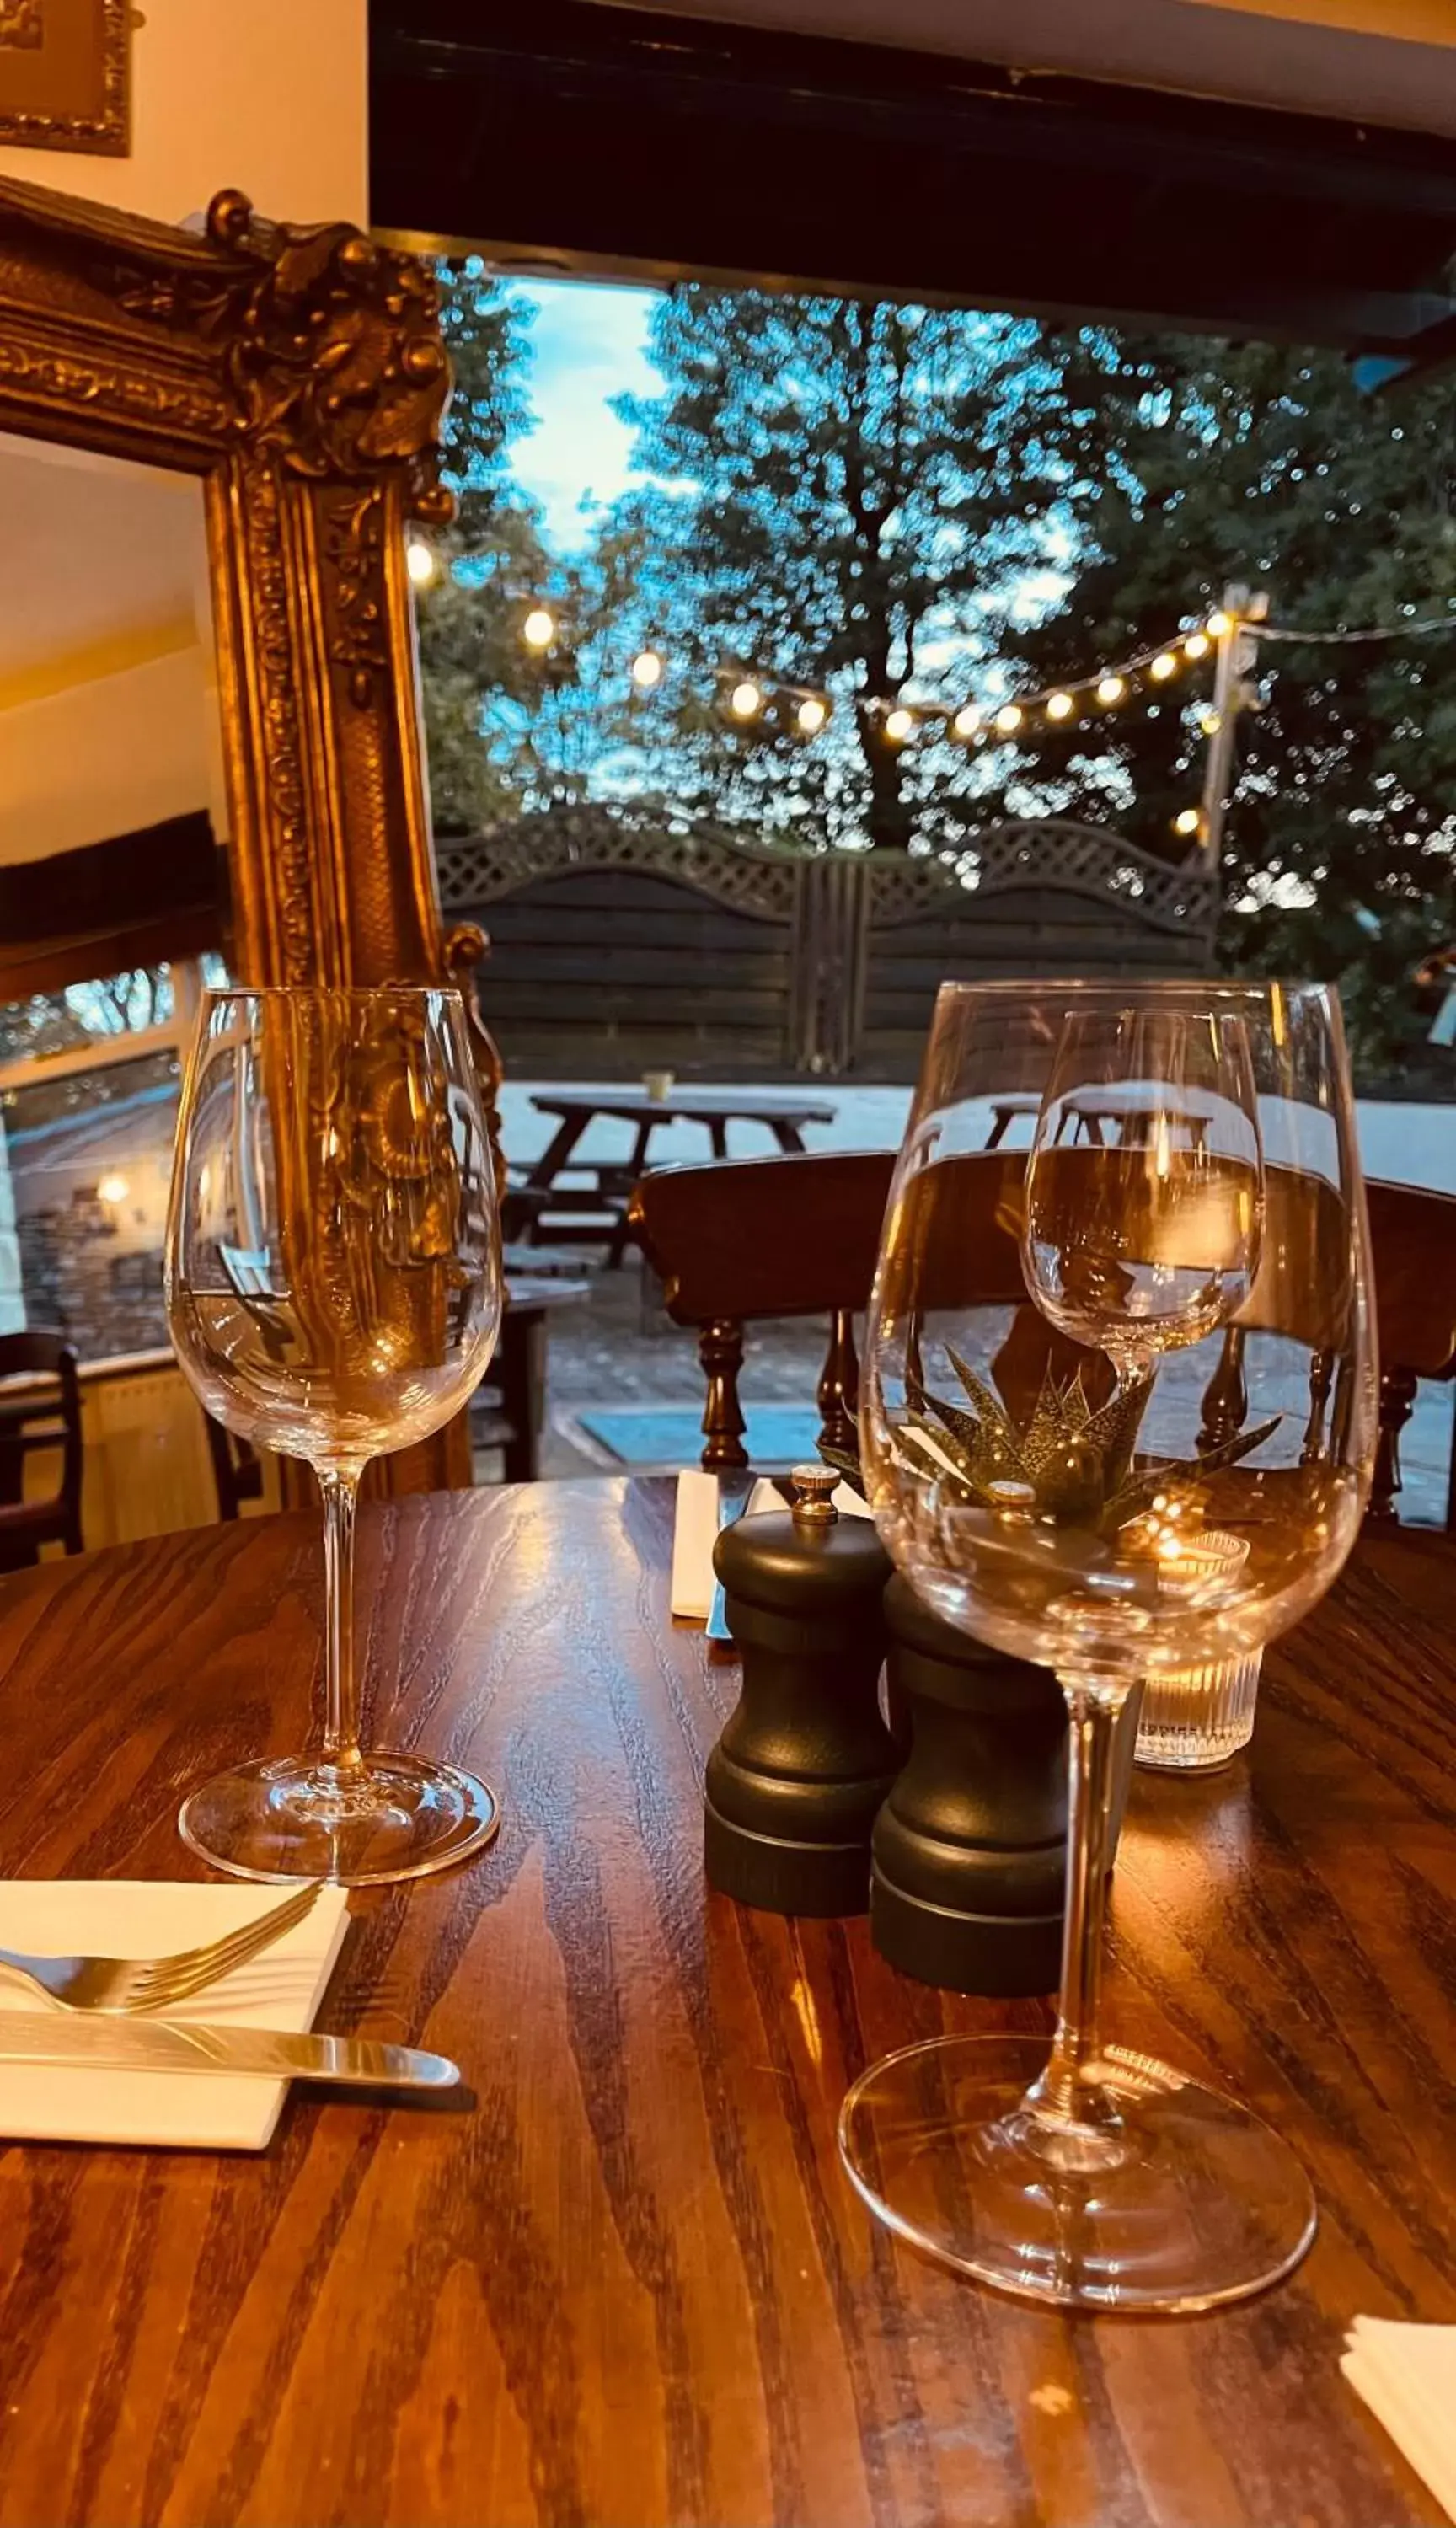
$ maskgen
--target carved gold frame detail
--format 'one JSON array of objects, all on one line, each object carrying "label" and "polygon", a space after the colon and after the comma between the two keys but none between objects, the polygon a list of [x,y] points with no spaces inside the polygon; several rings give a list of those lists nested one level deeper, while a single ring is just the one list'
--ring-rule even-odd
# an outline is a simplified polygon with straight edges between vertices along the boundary
[{"label": "carved gold frame detail", "polygon": [[[432,277],[418,259],[375,242],[347,224],[296,230],[259,220],[238,191],[219,193],[198,236],[16,182],[0,181],[0,429],[72,444],[200,476],[205,494],[230,821],[234,970],[248,982],[468,981],[480,932],[442,935],[424,781],[404,522],[448,518],[452,496],[439,484],[439,430],[450,383]],[[469,1479],[463,1432],[385,1461],[392,1490]],[[482,1036],[481,1055],[494,1088],[494,1051]]]}]

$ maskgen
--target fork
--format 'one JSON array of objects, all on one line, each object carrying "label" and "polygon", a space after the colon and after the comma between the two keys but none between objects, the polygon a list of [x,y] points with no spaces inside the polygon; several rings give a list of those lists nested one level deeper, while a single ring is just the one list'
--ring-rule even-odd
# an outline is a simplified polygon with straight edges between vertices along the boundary
[{"label": "fork", "polygon": [[263,1917],[204,1946],[150,1961],[100,1957],[37,1957],[0,1949],[0,1971],[31,1985],[69,2011],[122,2014],[152,2013],[170,2008],[248,1963],[306,1918],[319,1896],[323,1882],[304,1885]]}]

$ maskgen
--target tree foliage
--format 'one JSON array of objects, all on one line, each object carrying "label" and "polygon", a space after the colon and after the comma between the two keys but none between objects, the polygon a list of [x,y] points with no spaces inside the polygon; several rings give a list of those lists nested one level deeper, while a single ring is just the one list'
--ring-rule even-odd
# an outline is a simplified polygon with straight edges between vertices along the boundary
[{"label": "tree foliage", "polygon": [[[675,286],[656,304],[649,345],[662,395],[619,399],[616,409],[637,428],[636,464],[655,482],[617,511],[641,535],[650,557],[640,596],[640,631],[662,645],[681,680],[663,694],[656,777],[724,820],[791,830],[805,843],[903,846],[936,831],[947,798],[968,783],[964,756],[952,746],[897,751],[864,703],[936,692],[963,677],[965,651],[997,640],[1018,587],[1049,555],[1052,487],[1025,476],[1027,424],[1051,379],[1028,323],[827,297],[722,291],[692,283]],[[718,670],[764,660],[783,678],[831,693],[836,720],[811,747],[799,738],[792,711],[736,731],[716,705]]]},{"label": "tree foliage", "polygon": [[[682,284],[655,302],[649,344],[662,392],[622,400],[644,485],[601,516],[585,552],[555,556],[510,475],[511,448],[528,424],[528,331],[519,304],[473,260],[444,268],[445,327],[459,377],[446,452],[462,504],[444,577],[420,605],[432,772],[440,822],[460,827],[588,792],[645,797],[806,847],[974,849],[976,833],[1002,814],[1057,814],[1112,825],[1148,849],[1181,858],[1171,823],[1201,791],[1207,673],[1016,745],[887,744],[871,702],[987,700],[1070,679],[1170,637],[1216,605],[1230,581],[1263,587],[1280,628],[1407,624],[1456,603],[1456,409],[1446,381],[1372,402],[1334,354],[1189,338],[1046,329],[1021,320]],[[1456,637],[1354,648],[1268,644],[1260,656],[1261,711],[1240,714],[1238,790],[1225,833],[1225,962],[1341,974],[1368,1068],[1401,1062],[1419,1035],[1404,978],[1416,955],[1456,930]],[[742,727],[724,714],[720,678],[753,666],[832,696],[829,728],[806,741],[788,703]],[[543,661],[519,638],[526,606],[545,597],[563,636]],[[651,696],[633,695],[627,662],[642,644],[660,650],[667,671]]]},{"label": "tree foliage", "polygon": [[[1034,462],[1059,468],[1070,559],[1061,605],[1007,645],[1017,674],[1039,687],[1165,638],[1216,603],[1229,582],[1265,589],[1277,626],[1352,630],[1442,615],[1456,598],[1456,413],[1447,380],[1373,403],[1335,354],[1174,337],[1134,341],[1098,331],[1045,340],[1062,384],[1038,415]],[[1229,964],[1343,976],[1363,1056],[1376,1069],[1403,1058],[1416,1028],[1406,982],[1412,958],[1456,927],[1456,636],[1367,645],[1264,644],[1257,680],[1262,709],[1239,715],[1238,782],[1224,836],[1224,954]],[[1146,847],[1175,855],[1171,818],[1198,796],[1204,762],[1195,712],[1209,686],[1189,677],[1161,698],[1039,735],[1034,754],[1000,758],[995,802],[1114,822]]]}]

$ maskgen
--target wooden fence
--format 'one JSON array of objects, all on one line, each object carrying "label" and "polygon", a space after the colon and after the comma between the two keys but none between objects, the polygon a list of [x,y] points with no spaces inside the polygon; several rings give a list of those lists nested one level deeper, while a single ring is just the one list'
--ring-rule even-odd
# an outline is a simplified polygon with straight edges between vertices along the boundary
[{"label": "wooden fence", "polygon": [[1173,975],[1208,970],[1218,910],[1217,880],[1157,861],[1110,833],[1063,820],[1000,824],[979,840],[973,883],[935,860],[879,854],[805,857],[734,839],[709,826],[597,805],[549,812],[436,847],[443,904],[450,918],[479,920],[494,943],[482,979],[482,1003],[511,1069],[537,1078],[630,1079],[650,1068],[742,1080],[806,1074],[892,1081],[914,1078],[937,985],[944,977]]}]

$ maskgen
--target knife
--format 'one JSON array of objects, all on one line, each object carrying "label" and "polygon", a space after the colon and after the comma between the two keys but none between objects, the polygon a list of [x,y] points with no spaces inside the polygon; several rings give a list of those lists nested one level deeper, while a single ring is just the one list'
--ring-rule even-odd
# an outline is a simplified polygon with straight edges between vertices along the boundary
[{"label": "knife", "polygon": [[[746,1511],[755,1487],[755,1478],[748,1471],[740,1475],[719,1478],[718,1530],[719,1534],[735,1523]],[[726,1614],[726,1593],[722,1583],[716,1579],[704,1632],[707,1640],[728,1643],[732,1637]]]},{"label": "knife", "polygon": [[38,2011],[0,2013],[0,2070],[9,2062],[43,2063],[70,2067],[169,2073],[253,2075],[285,2080],[299,2079],[386,2087],[442,2089],[460,2082],[459,2066],[440,2055],[386,2043],[323,2034],[264,2030],[247,2027],[166,2022],[112,2015],[66,2016]]}]

